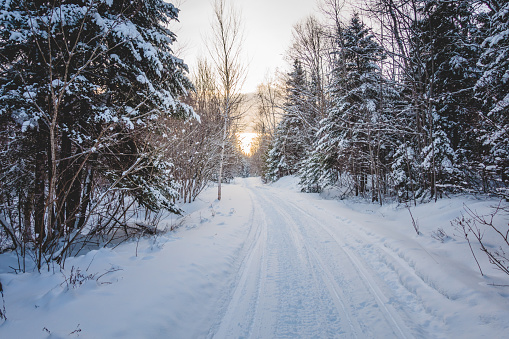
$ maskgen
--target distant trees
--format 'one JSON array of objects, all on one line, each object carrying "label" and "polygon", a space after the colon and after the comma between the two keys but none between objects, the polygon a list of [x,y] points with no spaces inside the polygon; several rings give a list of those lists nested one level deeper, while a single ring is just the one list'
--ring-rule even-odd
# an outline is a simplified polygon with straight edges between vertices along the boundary
[{"label": "distant trees", "polygon": [[306,119],[306,94],[308,90],[305,75],[301,65],[299,61],[295,61],[292,72],[288,74],[285,90],[285,100],[281,108],[284,114],[282,119],[276,127],[271,146],[268,152],[267,165],[265,176],[267,180],[273,181],[283,176],[293,174],[298,172],[300,166],[300,162],[304,157],[306,153],[306,148],[309,143],[305,145],[305,138],[301,134],[310,129],[303,125],[309,123]]},{"label": "distant trees", "polygon": [[173,165],[172,176],[177,185],[177,195],[176,200],[180,203],[190,203],[212,182],[218,182],[218,198],[221,199],[221,184],[240,174],[244,165],[236,134],[241,116],[244,96],[240,91],[244,79],[245,73],[241,60],[242,35],[239,14],[225,0],[213,2],[211,25],[212,32],[205,42],[209,53],[208,57],[199,57],[190,75],[195,88],[182,101],[191,106],[199,116],[199,121],[173,118],[165,123],[167,130],[163,137],[158,137],[159,143],[164,145],[163,154]]},{"label": "distant trees", "polygon": [[267,162],[268,152],[278,125],[280,120],[281,112],[283,91],[278,80],[274,78],[270,78],[258,86],[256,96],[257,110],[255,118],[255,132],[259,135],[252,141],[251,152],[249,158],[252,174],[261,176],[263,180],[267,180],[268,167],[271,162]]},{"label": "distant trees", "polygon": [[217,181],[221,163],[223,163],[222,177],[224,181],[226,176],[230,176],[237,173],[238,166],[238,152],[236,148],[237,144],[231,121],[227,126],[227,135],[224,141],[224,134],[225,122],[221,109],[221,96],[214,67],[205,59],[201,58],[190,76],[196,89],[185,98],[185,102],[192,106],[200,117],[199,121],[193,120],[172,119],[168,125],[170,129],[169,134],[170,141],[163,143],[169,146],[164,151],[165,156],[175,165],[172,174],[179,186],[178,190],[179,194],[178,200],[185,203],[193,201],[211,181]]},{"label": "distant trees", "polygon": [[114,225],[126,225],[126,212],[133,204],[154,212],[163,209],[178,212],[173,201],[178,195],[172,175],[172,164],[167,161],[153,135],[167,135],[164,121],[176,117],[186,118],[194,115],[193,109],[178,99],[193,87],[185,75],[186,65],[172,55],[171,46],[176,36],[166,28],[167,23],[177,18],[178,11],[173,5],[159,0],[120,2],[98,0],[90,1],[0,1],[0,72],[1,167],[0,174],[2,185],[0,194],[2,230],[11,237],[11,246],[16,249],[37,251],[36,260],[39,269],[45,261],[57,258],[63,262],[77,240],[107,232]]},{"label": "distant trees", "polygon": [[213,2],[211,25],[212,32],[205,42],[209,53],[208,57],[199,57],[191,74],[191,78],[195,89],[181,100],[191,106],[199,116],[199,121],[173,118],[164,123],[167,131],[162,136],[158,136],[159,144],[166,145],[162,150],[164,157],[173,164],[171,174],[178,187],[176,200],[180,203],[191,203],[212,182],[218,182],[218,198],[221,198],[221,184],[240,174],[244,165],[236,134],[241,116],[244,96],[240,91],[244,79],[245,73],[241,60],[242,35],[239,15],[225,0]]}]

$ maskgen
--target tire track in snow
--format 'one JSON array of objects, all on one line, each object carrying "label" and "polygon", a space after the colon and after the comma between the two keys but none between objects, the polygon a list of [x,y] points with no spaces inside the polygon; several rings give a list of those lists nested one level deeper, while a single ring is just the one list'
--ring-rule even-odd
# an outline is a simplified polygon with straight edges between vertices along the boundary
[{"label": "tire track in snow", "polygon": [[[393,330],[393,335],[397,337],[406,338],[412,337],[408,329],[404,327],[403,322],[393,309],[389,309],[386,303],[388,299],[380,290],[373,280],[360,263],[358,259],[353,256],[333,235],[327,232],[326,236],[333,239],[338,250],[344,253],[343,259],[348,259],[351,264],[355,267],[356,272],[375,299],[377,304],[388,324]],[[272,198],[278,206],[286,205],[287,209],[294,212],[291,216],[296,226],[300,225],[301,229],[298,233],[302,233],[304,225],[315,228],[314,224],[316,224],[325,230],[323,223],[317,224],[317,217],[306,212],[288,200],[284,201],[274,196]],[[327,270],[314,246],[306,246],[308,252],[312,253],[315,260],[322,264],[319,266],[326,277],[329,270]],[[372,331],[372,325],[364,324],[362,327],[363,336],[373,336],[377,334]],[[329,273],[328,278],[330,282],[335,283],[335,278]],[[280,207],[280,213],[288,213]],[[307,222],[303,222],[302,219],[307,219]],[[344,294],[340,299],[345,298]],[[338,286],[337,290],[341,290]],[[360,302],[363,304],[368,302]]]},{"label": "tire track in snow", "polygon": [[[238,256],[239,260],[238,269],[235,270],[235,279],[229,287],[224,298],[220,313],[219,321],[211,328],[207,337],[228,338],[234,338],[249,337],[256,315],[260,290],[263,285],[263,281],[264,276],[262,271],[266,265],[264,252],[267,238],[266,231],[266,225],[256,217],[254,205],[249,220],[250,224],[250,230],[247,238]],[[253,205],[253,199],[250,194],[251,205]]]},{"label": "tire track in snow", "polygon": [[[322,213],[319,206],[303,206],[311,201],[296,202],[293,196],[245,181],[246,194],[250,195],[252,209],[249,221],[250,231],[234,265],[232,281],[223,292],[216,323],[210,331],[208,337],[223,338],[349,338],[390,337],[409,338],[414,336],[425,337],[430,334],[415,321],[425,313],[419,307],[416,314],[403,314],[411,310],[382,279],[357,251],[368,242],[353,238],[345,222],[345,229],[331,227],[339,221]],[[336,232],[340,229],[346,231],[347,239]],[[398,310],[391,303],[397,299]],[[412,299],[409,303],[419,303]]]},{"label": "tire track in snow", "polygon": [[[275,218],[279,227],[270,227],[269,255],[275,264],[265,273],[273,278],[273,283],[262,293],[271,295],[278,300],[271,305],[276,309],[272,312],[276,319],[274,331],[270,337],[286,338],[307,337],[316,334],[319,329],[320,319],[316,315],[316,298],[310,297],[315,290],[307,284],[310,270],[305,260],[295,243],[295,239],[288,237],[287,229],[288,225],[282,217],[271,212],[270,222]],[[263,219],[268,221],[267,214],[274,206],[270,206],[258,198],[256,206]],[[269,309],[270,305],[263,305],[265,310]],[[257,329],[261,328],[263,324],[257,323]]]},{"label": "tire track in snow", "polygon": [[[387,310],[387,314],[392,319],[403,336],[409,335],[409,327],[404,324],[413,321],[409,318],[410,314],[421,313],[421,317],[414,317],[420,323],[414,323],[412,327],[414,334],[419,337],[431,337],[430,330],[436,336],[444,332],[444,323],[423,301],[421,297],[415,293],[415,289],[408,288],[408,279],[420,284],[428,293],[437,292],[424,281],[410,268],[403,268],[400,257],[394,258],[387,248],[368,245],[369,241],[363,238],[352,225],[352,221],[344,218],[339,219],[345,226],[340,231],[348,230],[347,237],[356,241],[356,246],[351,241],[341,240],[345,237],[339,237],[337,233],[338,229],[330,227],[334,224],[323,218],[323,215],[313,215],[294,201],[288,200],[285,201],[304,213],[310,218],[320,221],[317,225],[329,235],[348,256],[358,269],[359,274],[363,276],[366,283],[370,286],[380,305]],[[381,264],[387,270],[398,277],[392,279],[390,283],[399,282],[396,287],[391,286],[378,275],[377,271],[373,266],[368,264],[367,260]],[[392,306],[394,299],[399,300],[395,305],[399,306],[399,311]],[[390,291],[384,293],[380,286],[387,287]],[[406,299],[401,296],[401,290],[405,291]],[[366,251],[366,247],[370,247],[371,251]],[[364,246],[359,250],[358,245]],[[400,277],[403,273],[405,278]]]},{"label": "tire track in snow", "polygon": [[319,266],[309,253],[303,249],[302,239],[292,226],[293,220],[274,205],[272,199],[263,199],[251,188],[247,188],[253,202],[252,225],[253,229],[262,227],[266,230],[258,237],[251,237],[245,242],[247,251],[231,286],[233,291],[229,294],[215,330],[211,331],[209,337],[226,338],[239,338],[243,337],[262,338],[307,338],[314,337],[341,338],[357,337],[356,333],[360,333],[359,326],[354,327],[345,320],[349,318],[338,306],[339,298],[334,302],[330,295],[330,285],[320,272]]},{"label": "tire track in snow", "polygon": [[307,245],[295,224],[294,216],[289,215],[285,209],[281,207],[286,204],[282,202],[278,202],[278,204],[272,204],[272,206],[284,219],[287,225],[288,225],[292,228],[292,232],[290,234],[297,246],[303,248],[306,254],[305,259],[304,259],[312,264],[310,268],[311,271],[315,277],[315,282],[320,283],[325,285],[339,313],[340,317],[343,316],[346,320],[350,329],[350,332],[345,332],[342,334],[348,334],[356,338],[362,333],[360,326],[357,321],[355,321],[343,301],[346,299],[342,290],[335,280],[331,272],[327,268],[314,248]]},{"label": "tire track in snow", "polygon": [[[331,298],[334,302],[338,311],[347,319],[350,330],[347,334],[353,337],[373,337],[378,335],[372,323],[361,321],[369,312],[362,313],[357,310],[358,305],[368,308],[371,303],[371,314],[379,307],[378,316],[372,314],[372,318],[386,318],[385,332],[387,332],[387,324],[391,328],[390,332],[392,337],[412,337],[408,329],[404,327],[403,322],[397,315],[394,310],[389,310],[383,300],[388,300],[374,283],[369,281],[363,282],[370,291],[375,301],[354,299],[348,299],[343,291],[348,286],[347,292],[354,291],[358,288],[358,284],[354,285],[348,283],[345,278],[338,278],[328,266],[316,249],[320,246],[316,242],[312,245],[309,235],[304,236],[304,226],[317,222],[315,217],[308,214],[304,215],[300,208],[290,205],[288,200],[283,201],[273,194],[268,195],[267,190],[262,188],[256,191],[261,195],[260,200],[266,200],[266,209],[271,208],[277,212],[271,214],[283,217],[284,223],[292,228],[289,234],[297,245],[302,247],[307,259],[302,259],[312,263],[311,270],[317,274],[321,282],[326,285]],[[346,271],[344,275],[357,275],[361,281],[367,279],[366,272],[361,276],[362,270],[357,267],[359,263],[353,261],[347,253],[340,248],[335,248],[342,252],[342,260],[351,263],[355,270]],[[332,268],[340,272],[344,270],[344,266]],[[349,307],[345,306],[345,301],[350,302]],[[340,246],[339,242],[334,241],[336,247]],[[328,257],[329,261],[339,259]],[[325,237],[332,238],[328,233]]]}]

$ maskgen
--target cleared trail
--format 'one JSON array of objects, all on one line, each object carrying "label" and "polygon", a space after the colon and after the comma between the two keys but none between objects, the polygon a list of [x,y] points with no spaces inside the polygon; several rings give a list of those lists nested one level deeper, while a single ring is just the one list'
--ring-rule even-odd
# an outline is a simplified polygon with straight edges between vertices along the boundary
[{"label": "cleared trail", "polygon": [[[443,322],[428,312],[420,297],[404,286],[395,268],[403,268],[407,274],[412,275],[412,271],[383,248],[373,248],[368,239],[360,232],[356,231],[355,225],[351,220],[341,217],[341,212],[323,211],[304,195],[298,195],[262,185],[256,180],[246,179],[241,182],[252,203],[252,214],[249,234],[239,255],[237,270],[232,284],[225,290],[217,309],[217,318],[207,337],[213,338],[390,338],[437,337],[444,333]],[[415,277],[416,282],[429,289],[422,281]]]}]

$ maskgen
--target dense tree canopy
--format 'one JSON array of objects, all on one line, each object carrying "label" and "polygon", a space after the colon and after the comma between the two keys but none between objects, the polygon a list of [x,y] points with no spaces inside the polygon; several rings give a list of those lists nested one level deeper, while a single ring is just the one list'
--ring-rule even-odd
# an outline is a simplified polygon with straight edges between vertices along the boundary
[{"label": "dense tree canopy", "polygon": [[[100,218],[94,222],[101,224],[100,212],[106,199],[131,197],[139,205],[154,211],[165,209],[178,212],[173,202],[177,195],[171,174],[172,165],[148,135],[165,134],[164,120],[173,117],[194,117],[193,109],[178,99],[193,87],[185,75],[187,69],[182,60],[173,56],[171,46],[176,38],[166,25],[177,18],[178,10],[171,4],[158,0],[121,2],[104,0],[76,1],[1,1],[0,6],[0,24],[2,35],[0,39],[1,73],[0,77],[1,161],[2,194],[0,198],[10,221],[9,230],[24,226],[22,242],[33,241],[31,225],[35,225],[33,231],[42,252],[48,249],[53,240],[83,229],[91,217]],[[114,215],[123,209],[110,206],[106,210]]]},{"label": "dense tree canopy", "polygon": [[[310,58],[304,53],[290,53],[302,64],[307,87],[300,91],[301,97],[287,91],[286,100],[295,101],[294,107],[300,107],[298,116],[282,106],[283,115],[267,158],[267,178],[273,180],[285,174],[297,174],[305,191],[319,191],[327,186],[338,188],[342,195],[363,195],[381,203],[384,198],[396,197],[401,201],[438,198],[447,193],[474,191],[499,194],[507,192],[508,166],[507,104],[508,100],[508,45],[507,22],[509,17],[507,4],[498,2],[427,0],[414,0],[406,3],[374,1],[368,4],[367,13],[372,13],[378,26],[372,31],[356,13],[346,25],[340,20],[340,4],[332,0],[323,6],[330,18],[330,22],[316,23],[315,34],[304,35],[302,25],[295,27],[294,42],[300,46],[303,37],[308,37],[307,41],[326,41],[324,50],[316,49],[315,58]],[[300,122],[298,134],[288,132],[291,121],[308,116],[313,112],[309,105],[311,96],[301,95],[314,91],[314,98],[321,98],[324,115],[308,124]],[[312,87],[315,64],[309,60],[325,60],[325,86]],[[303,151],[289,145],[308,145]],[[297,150],[291,159],[287,153],[290,149]]]}]

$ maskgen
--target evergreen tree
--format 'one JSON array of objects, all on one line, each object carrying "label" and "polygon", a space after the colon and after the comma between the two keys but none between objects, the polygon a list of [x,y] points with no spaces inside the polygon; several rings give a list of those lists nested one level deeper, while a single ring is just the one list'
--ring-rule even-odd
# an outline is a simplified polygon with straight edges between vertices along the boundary
[{"label": "evergreen tree", "polygon": [[[405,16],[404,12],[395,15],[393,4],[387,5],[388,14],[394,24],[389,38],[396,40],[401,54],[393,57],[393,66],[400,62],[404,66],[401,73],[394,73],[395,80],[401,76],[403,102],[398,103],[396,124],[400,126],[401,132],[396,134],[391,177],[394,181],[394,187],[400,199],[436,196],[445,190],[455,191],[476,183],[477,179],[472,173],[480,152],[480,145],[476,137],[477,113],[479,106],[473,95],[473,88],[479,76],[479,68],[476,64],[480,51],[479,42],[483,33],[484,22],[482,8],[478,2],[467,0],[453,2],[445,0],[421,0],[408,4],[416,9],[415,16]],[[401,25],[396,22],[402,20]]]},{"label": "evergreen tree", "polygon": [[479,63],[484,71],[476,86],[476,95],[482,101],[483,107],[480,124],[482,133],[481,139],[488,150],[482,161],[486,169],[496,174],[502,185],[502,190],[507,197],[507,188],[509,184],[509,32],[509,3],[492,1],[495,9],[490,18],[490,27],[487,37],[482,44],[483,50]]},{"label": "evergreen tree", "polygon": [[419,184],[419,175],[420,171],[418,162],[416,161],[415,148],[410,141],[404,140],[396,148],[393,157],[393,161],[391,165],[391,177],[394,186],[393,188],[400,202],[403,201],[413,200],[415,201]]},{"label": "evergreen tree", "polygon": [[356,194],[360,194],[367,190],[367,184],[368,176],[375,177],[375,172],[380,165],[381,134],[380,128],[386,121],[382,98],[388,94],[389,86],[383,86],[384,81],[378,64],[384,56],[384,49],[376,43],[372,34],[356,13],[352,18],[348,27],[343,31],[338,48],[340,57],[336,60],[337,65],[333,70],[331,75],[332,79],[329,91],[331,98],[331,105],[326,118],[321,121],[321,127],[318,132],[315,150],[306,164],[302,184],[309,187],[321,182],[325,185],[335,185],[343,174],[348,174],[353,181],[353,188]]},{"label": "evergreen tree", "polygon": [[424,50],[421,54],[426,55],[425,66],[430,77],[427,90],[432,106],[440,117],[437,122],[450,139],[451,147],[456,151],[465,151],[465,148],[473,148],[469,144],[473,138],[468,138],[464,132],[470,129],[477,110],[476,103],[473,99],[473,88],[478,78],[479,70],[476,64],[480,53],[478,24],[471,0],[465,0],[452,2],[443,0],[426,0],[421,10],[423,17],[418,23],[420,38]]},{"label": "evergreen tree", "polygon": [[300,163],[306,153],[306,148],[310,143],[306,138],[309,122],[308,112],[306,109],[307,99],[307,87],[305,74],[299,61],[295,61],[292,72],[288,74],[288,78],[286,84],[286,90],[285,101],[283,105],[283,117],[278,125],[270,148],[268,154],[267,163],[268,161],[267,171],[265,176],[267,181],[274,181],[283,176],[297,173],[300,167]]},{"label": "evergreen tree", "polygon": [[[410,144],[413,149],[412,164],[407,164],[408,169],[418,167],[422,170],[416,172],[419,190],[412,193],[423,196],[429,194],[436,199],[443,190],[454,191],[465,185],[463,172],[473,165],[470,161],[480,148],[473,135],[476,119],[477,105],[473,97],[473,89],[479,73],[476,63],[480,50],[477,42],[479,38],[479,23],[473,9],[473,2],[468,0],[454,2],[438,0],[426,0],[420,2],[420,19],[414,23],[411,70],[407,73],[413,76],[406,82],[415,84],[410,95],[412,107],[407,110],[413,112],[415,118],[413,124],[418,135]],[[399,159],[398,163],[402,164],[404,159]]]},{"label": "evergreen tree", "polygon": [[[107,0],[31,1],[0,1],[0,51],[2,65],[0,79],[0,118],[2,122],[2,162],[1,177],[7,179],[1,199],[11,210],[17,204],[22,212],[20,219],[28,228],[33,220],[40,243],[47,235],[47,240],[82,227],[95,207],[91,205],[92,192],[96,183],[101,182],[101,192],[127,194],[152,211],[164,208],[177,211],[172,201],[175,193],[171,178],[171,164],[157,155],[156,148],[146,137],[146,133],[165,133],[160,128],[160,120],[172,116],[192,116],[192,109],[177,99],[192,86],[185,76],[186,65],[172,55],[171,46],[176,36],[166,28],[169,22],[177,18],[178,10],[172,5],[159,0],[120,2]],[[13,196],[16,189],[24,193]]]}]

